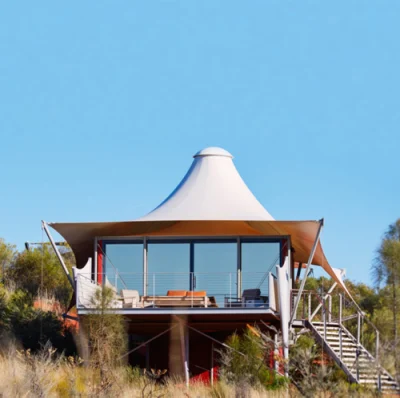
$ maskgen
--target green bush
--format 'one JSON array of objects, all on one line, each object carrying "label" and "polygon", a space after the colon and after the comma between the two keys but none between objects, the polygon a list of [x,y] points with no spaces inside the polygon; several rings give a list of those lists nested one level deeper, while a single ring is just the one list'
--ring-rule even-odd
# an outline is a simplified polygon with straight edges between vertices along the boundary
[{"label": "green bush", "polygon": [[[45,293],[50,296],[53,296],[65,306],[68,305],[72,294],[72,290],[54,252],[46,246],[42,248],[36,248],[32,250],[26,250],[17,254],[14,260],[7,270],[7,276],[8,282],[14,284],[17,288],[25,291],[33,297]],[[71,267],[73,260],[66,260],[67,266]]]},{"label": "green bush", "polygon": [[277,375],[274,370],[267,366],[271,354],[272,346],[264,341],[258,333],[254,333],[254,330],[246,329],[242,335],[235,333],[229,337],[226,343],[229,348],[220,352],[220,357],[221,367],[220,372],[222,380],[229,384],[233,384],[242,388],[253,387],[257,388],[262,387],[268,389],[275,390],[283,387],[287,385],[288,380],[284,377]]},{"label": "green bush", "polygon": [[29,349],[33,352],[40,351],[47,342],[60,353],[63,352],[67,355],[76,355],[76,349],[73,332],[65,328],[61,319],[51,312],[46,312],[39,309],[34,309],[32,296],[28,292],[21,290],[17,290],[13,292],[7,292],[4,288],[0,288],[0,338],[4,341],[14,341],[25,349]]}]

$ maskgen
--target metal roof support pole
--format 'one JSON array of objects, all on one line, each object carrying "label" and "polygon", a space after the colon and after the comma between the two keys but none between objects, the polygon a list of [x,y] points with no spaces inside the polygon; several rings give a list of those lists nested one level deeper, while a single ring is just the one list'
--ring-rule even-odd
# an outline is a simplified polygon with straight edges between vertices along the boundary
[{"label": "metal roof support pole", "polygon": [[74,291],[75,289],[75,285],[73,280],[70,274],[68,269],[65,264],[61,254],[58,249],[51,235],[46,222],[42,220],[42,226],[51,244],[66,275]]},{"label": "metal roof support pole", "polygon": [[148,295],[148,260],[147,262],[148,246],[147,239],[145,236],[143,239],[143,295],[146,296]]},{"label": "metal roof support pole", "polygon": [[311,264],[320,238],[320,236],[324,222],[324,218],[319,221],[319,226],[315,239],[308,261],[305,273],[298,292],[293,308],[292,315],[291,313],[290,326],[291,326],[293,322],[296,315],[301,296],[305,286]]},{"label": "metal roof support pole", "polygon": [[236,282],[237,286],[237,290],[236,294],[237,298],[241,299],[242,295],[242,250],[241,242],[240,238],[237,238],[237,280]]}]

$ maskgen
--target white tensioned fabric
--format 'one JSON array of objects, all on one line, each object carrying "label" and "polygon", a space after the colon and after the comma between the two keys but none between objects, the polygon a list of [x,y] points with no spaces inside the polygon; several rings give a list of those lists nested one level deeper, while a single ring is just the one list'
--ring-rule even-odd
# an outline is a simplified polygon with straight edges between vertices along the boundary
[{"label": "white tensioned fabric", "polygon": [[233,221],[237,220],[268,221],[275,220],[255,197],[249,189],[239,174],[234,164],[230,153],[221,148],[211,147],[203,150],[194,155],[194,160],[189,170],[183,179],[171,194],[156,208],[145,216],[135,221],[198,220],[228,220]]}]

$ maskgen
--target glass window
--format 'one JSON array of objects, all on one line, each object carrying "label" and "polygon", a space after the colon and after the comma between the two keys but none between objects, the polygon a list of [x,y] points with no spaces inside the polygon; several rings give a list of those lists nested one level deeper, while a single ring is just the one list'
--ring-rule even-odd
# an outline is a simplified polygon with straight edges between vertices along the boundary
[{"label": "glass window", "polygon": [[148,294],[151,295],[166,295],[168,290],[189,290],[190,286],[190,243],[173,243],[175,242],[163,243],[152,242],[148,244]]},{"label": "glass window", "polygon": [[106,277],[105,283],[110,283],[117,288],[118,292],[121,289],[127,289],[138,290],[142,295],[143,287],[143,242],[132,243],[132,242],[121,243],[105,242],[105,251],[104,262]]},{"label": "glass window", "polygon": [[194,246],[194,278],[195,276],[194,290],[205,290],[208,296],[214,296],[217,302],[218,306],[223,306],[225,297],[237,295],[237,242],[215,242],[213,243],[196,243]]},{"label": "glass window", "polygon": [[242,258],[241,262],[242,268],[242,290],[259,288],[261,291],[261,295],[268,296],[268,276],[270,272],[274,275],[276,274],[276,266],[280,261],[280,244],[276,242],[242,242],[241,249]]}]

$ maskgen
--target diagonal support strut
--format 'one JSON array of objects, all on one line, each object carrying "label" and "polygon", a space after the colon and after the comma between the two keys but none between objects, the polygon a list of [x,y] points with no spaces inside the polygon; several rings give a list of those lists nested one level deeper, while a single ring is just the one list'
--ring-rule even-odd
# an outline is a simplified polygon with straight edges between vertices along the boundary
[{"label": "diagonal support strut", "polygon": [[292,312],[289,324],[290,328],[293,323],[294,319],[297,312],[298,306],[300,301],[301,295],[304,289],[313,258],[319,242],[322,229],[324,223],[324,219],[322,218],[319,222],[319,226],[315,239],[308,261],[303,280],[302,281],[295,302]]}]

